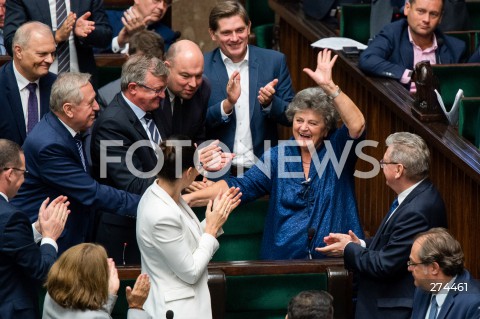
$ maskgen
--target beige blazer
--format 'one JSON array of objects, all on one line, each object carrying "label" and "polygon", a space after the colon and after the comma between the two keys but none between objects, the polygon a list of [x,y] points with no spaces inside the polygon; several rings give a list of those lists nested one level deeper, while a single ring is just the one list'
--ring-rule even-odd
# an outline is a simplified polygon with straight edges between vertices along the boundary
[{"label": "beige blazer", "polygon": [[[136,231],[138,244],[141,252],[142,270],[150,276],[151,288],[149,296],[144,306],[145,310],[154,318],[165,318],[166,310],[172,310],[175,318],[190,319],[208,319],[212,318],[210,295],[207,284],[207,265],[219,246],[217,239],[209,234],[204,233],[204,228],[194,213],[182,198],[178,204],[155,182],[145,192],[138,206]],[[186,212],[182,211],[180,205]]]}]

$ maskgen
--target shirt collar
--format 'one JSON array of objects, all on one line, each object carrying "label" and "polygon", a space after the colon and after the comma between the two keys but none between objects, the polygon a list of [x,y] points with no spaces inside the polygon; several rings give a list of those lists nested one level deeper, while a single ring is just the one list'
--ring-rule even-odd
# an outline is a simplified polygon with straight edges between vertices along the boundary
[{"label": "shirt collar", "polygon": [[27,79],[18,71],[14,60],[13,61],[13,67],[14,73],[17,83],[19,90],[21,90],[25,89],[28,84],[32,83],[36,83],[38,87],[39,81],[39,79],[33,82],[31,82]]},{"label": "shirt collar", "polygon": [[5,198],[6,201],[8,202],[9,201],[7,195],[2,192],[0,192],[0,197],[1,195],[4,199]]},{"label": "shirt collar", "polygon": [[[433,50],[437,50],[438,46],[435,33],[433,33],[433,41],[432,46],[421,51],[428,51],[427,50],[431,51]],[[408,25],[407,31],[408,29],[408,34],[410,43],[415,46],[419,48],[421,50],[421,49],[414,41],[411,35],[411,30],[409,26]]]},{"label": "shirt collar", "polygon": [[438,305],[438,308],[441,308],[446,299],[447,296],[450,291],[449,289],[445,289],[445,287],[454,287],[451,285],[453,285],[457,277],[458,276],[454,276],[448,283],[447,285],[443,286],[443,287],[436,295],[436,301]]},{"label": "shirt collar", "polygon": [[146,112],[137,106],[133,103],[121,92],[122,97],[123,97],[127,104],[135,114],[139,120],[143,118],[146,113]]},{"label": "shirt collar", "polygon": [[405,190],[401,192],[398,196],[398,200],[399,206],[403,201],[418,185],[425,180],[425,178],[415,184],[411,186]]},{"label": "shirt collar", "polygon": [[73,137],[75,137],[78,132],[77,132],[69,126],[64,122],[57,116],[57,117],[59,120],[65,127],[72,136]]},{"label": "shirt collar", "polygon": [[223,53],[221,49],[220,50],[220,54],[223,62],[226,63],[230,63],[234,64],[239,65],[245,62],[246,60],[248,63],[249,57],[249,47],[247,44],[247,51],[243,60],[239,62],[235,63],[228,57]]}]

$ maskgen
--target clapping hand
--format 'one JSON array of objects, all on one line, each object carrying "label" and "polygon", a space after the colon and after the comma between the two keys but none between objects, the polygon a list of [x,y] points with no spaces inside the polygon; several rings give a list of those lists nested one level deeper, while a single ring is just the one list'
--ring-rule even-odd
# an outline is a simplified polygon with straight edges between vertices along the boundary
[{"label": "clapping hand", "polygon": [[86,12],[86,13],[77,19],[75,26],[74,33],[77,37],[84,38],[88,36],[89,34],[95,30],[95,22],[87,19],[91,16],[91,12]]}]

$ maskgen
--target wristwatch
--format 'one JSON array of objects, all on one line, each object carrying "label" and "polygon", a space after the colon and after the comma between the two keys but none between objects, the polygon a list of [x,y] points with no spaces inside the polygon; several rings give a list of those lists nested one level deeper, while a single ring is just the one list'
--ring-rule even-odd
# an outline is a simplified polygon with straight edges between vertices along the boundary
[{"label": "wristwatch", "polygon": [[342,91],[341,90],[338,85],[336,87],[337,89],[338,90],[333,93],[329,95],[327,95],[328,99],[330,99],[332,101],[337,97],[339,96]]}]

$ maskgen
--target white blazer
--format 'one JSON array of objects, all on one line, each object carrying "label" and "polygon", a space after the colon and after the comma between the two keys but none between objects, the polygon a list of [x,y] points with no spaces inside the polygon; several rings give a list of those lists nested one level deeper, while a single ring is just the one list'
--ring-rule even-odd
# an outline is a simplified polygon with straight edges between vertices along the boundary
[{"label": "white blazer", "polygon": [[[166,310],[173,310],[174,318],[189,319],[208,319],[212,318],[210,295],[207,283],[207,266],[213,255],[219,246],[217,239],[209,234],[204,233],[204,229],[194,213],[182,198],[178,204],[155,182],[146,191],[142,197],[138,206],[136,230],[137,239],[141,254],[142,272],[146,272],[150,276],[151,286],[148,298],[144,305],[144,309],[154,318],[165,318]],[[179,206],[180,205],[187,213],[182,211]]]}]

